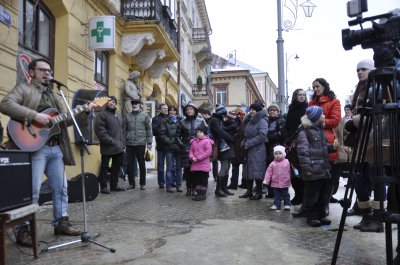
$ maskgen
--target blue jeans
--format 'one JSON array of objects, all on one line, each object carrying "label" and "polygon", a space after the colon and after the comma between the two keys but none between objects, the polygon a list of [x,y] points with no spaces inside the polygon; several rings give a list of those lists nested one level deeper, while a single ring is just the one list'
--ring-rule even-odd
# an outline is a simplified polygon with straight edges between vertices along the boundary
[{"label": "blue jeans", "polygon": [[68,204],[68,198],[67,179],[63,161],[63,155],[59,146],[59,145],[51,147],[45,144],[42,148],[32,154],[32,178],[33,200],[34,203],[38,203],[42,178],[45,173],[52,191],[53,209],[53,219],[52,224],[57,225],[59,219],[68,216],[67,212]]},{"label": "blue jeans", "polygon": [[182,175],[181,160],[181,156],[180,152],[167,152],[165,153],[167,166],[166,177],[166,186],[168,187],[172,187],[175,182],[176,187],[180,188],[182,185]]},{"label": "blue jeans", "polygon": [[159,150],[157,150],[157,165],[158,181],[158,185],[161,187],[165,185],[164,168],[165,162],[166,152]]},{"label": "blue jeans", "polygon": [[273,188],[274,198],[274,205],[279,209],[281,208],[281,204],[282,198],[284,201],[284,206],[291,206],[290,195],[288,191],[288,188]]}]

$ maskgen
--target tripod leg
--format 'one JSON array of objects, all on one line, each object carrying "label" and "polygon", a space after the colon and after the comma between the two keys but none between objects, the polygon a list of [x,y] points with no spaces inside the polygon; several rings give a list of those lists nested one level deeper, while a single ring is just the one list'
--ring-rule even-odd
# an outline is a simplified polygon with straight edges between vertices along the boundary
[{"label": "tripod leg", "polygon": [[101,244],[94,241],[90,239],[86,240],[91,243],[95,244],[108,250],[113,253],[117,252],[116,251],[116,249],[107,247],[107,246]]}]

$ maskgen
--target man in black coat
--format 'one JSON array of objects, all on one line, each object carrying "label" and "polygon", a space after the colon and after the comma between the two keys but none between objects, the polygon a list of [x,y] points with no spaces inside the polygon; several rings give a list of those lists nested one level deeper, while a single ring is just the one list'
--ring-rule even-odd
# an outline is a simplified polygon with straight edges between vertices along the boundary
[{"label": "man in black coat", "polygon": [[165,147],[161,141],[160,140],[160,130],[162,125],[168,118],[168,108],[167,104],[163,103],[159,105],[159,114],[157,115],[152,118],[152,131],[156,141],[157,159],[157,168],[158,184],[160,189],[163,189],[165,185],[165,176],[164,172],[165,156]]},{"label": "man in black coat", "polygon": [[[114,96],[110,96],[110,99],[107,103],[106,107],[96,117],[95,128],[95,132],[100,142],[101,162],[100,174],[99,176],[100,192],[104,194],[110,194],[110,191],[123,191],[126,190],[118,186],[118,175],[122,164],[122,160],[125,143],[122,126],[122,118],[120,113],[116,109],[117,100]],[[107,176],[109,169],[110,158],[112,162],[110,180],[110,190],[107,188]]]}]

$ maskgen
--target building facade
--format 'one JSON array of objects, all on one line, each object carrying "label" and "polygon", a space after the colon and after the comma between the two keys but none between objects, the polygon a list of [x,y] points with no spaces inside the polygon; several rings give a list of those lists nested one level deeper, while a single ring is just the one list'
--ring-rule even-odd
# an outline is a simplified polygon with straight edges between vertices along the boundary
[{"label": "building facade", "polygon": [[[0,62],[0,100],[19,82],[30,82],[27,67],[32,58],[46,57],[53,65],[55,79],[67,85],[69,90],[64,93],[72,106],[78,91],[88,91],[87,95],[114,95],[120,100],[122,96],[125,82],[132,71],[140,71],[140,77],[137,84],[141,91],[142,101],[179,105],[180,92],[178,63],[180,59],[179,46],[178,13],[180,1],[194,3],[199,1],[155,0],[77,0],[73,1],[65,0],[10,0],[0,2],[3,19],[0,20],[0,52],[2,60]],[[97,28],[91,30],[89,22],[92,17],[115,16],[114,35],[115,47],[105,49],[93,49],[89,47],[90,38],[94,35],[106,38],[109,32],[106,27],[97,23]],[[100,162],[100,155],[98,145],[90,145],[91,155],[86,161],[85,170],[97,174]],[[67,169],[68,177],[72,177],[80,173],[80,161],[76,158],[78,165]],[[9,119],[0,113],[1,121],[4,127]],[[93,120],[88,120],[84,126],[88,126],[89,134]],[[75,156],[79,156],[79,146],[74,144]],[[70,136],[75,135],[70,127]]]}]

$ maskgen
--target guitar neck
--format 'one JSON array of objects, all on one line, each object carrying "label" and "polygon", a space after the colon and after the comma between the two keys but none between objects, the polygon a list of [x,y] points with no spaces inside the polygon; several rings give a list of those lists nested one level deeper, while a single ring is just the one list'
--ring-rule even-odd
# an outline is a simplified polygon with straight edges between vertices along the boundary
[{"label": "guitar neck", "polygon": [[[58,115],[52,118],[51,119],[52,124],[57,124],[67,119],[68,117],[68,113],[64,113],[59,115]],[[74,116],[86,110],[87,108],[84,106],[78,106],[78,107],[72,110],[73,116]]]}]

